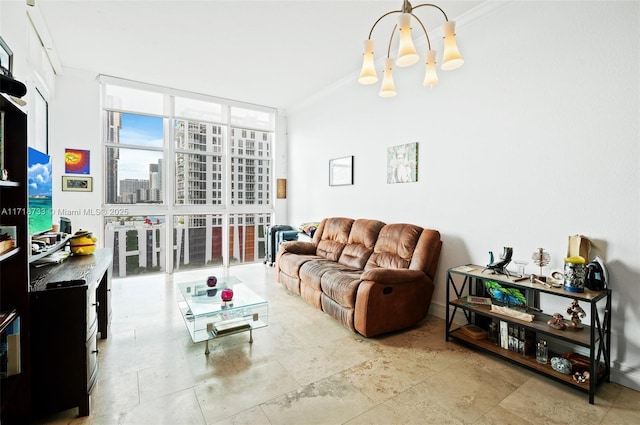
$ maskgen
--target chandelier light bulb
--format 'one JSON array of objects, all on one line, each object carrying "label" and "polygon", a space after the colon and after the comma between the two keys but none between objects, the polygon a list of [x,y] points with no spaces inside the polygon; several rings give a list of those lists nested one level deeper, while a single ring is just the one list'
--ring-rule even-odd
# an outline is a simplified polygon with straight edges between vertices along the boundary
[{"label": "chandelier light bulb", "polygon": [[392,71],[393,61],[391,58],[387,58],[385,62],[385,67],[383,73],[383,80],[382,85],[379,92],[379,96],[384,97],[394,97],[397,93],[394,85]]},{"label": "chandelier light bulb", "polygon": [[436,55],[436,50],[428,50],[426,57],[426,65],[425,78],[423,82],[423,86],[428,87],[432,87],[438,85],[438,78],[436,70],[436,63],[435,59]]},{"label": "chandelier light bulb", "polygon": [[363,85],[374,84],[378,81],[378,77],[375,69],[374,58],[374,50],[375,42],[369,39],[364,42],[365,47],[363,55],[363,59],[362,66],[358,82]]},{"label": "chandelier light bulb", "polygon": [[396,59],[396,65],[402,67],[407,67],[416,63],[419,59],[419,55],[418,55],[413,42],[411,32],[411,14],[407,13],[401,13],[398,19],[398,23],[400,39],[399,44],[398,55]]},{"label": "chandelier light bulb", "polygon": [[455,38],[455,21],[448,21],[443,24],[444,46],[443,62],[441,66],[441,70],[453,70],[463,65],[464,61],[457,46]]}]

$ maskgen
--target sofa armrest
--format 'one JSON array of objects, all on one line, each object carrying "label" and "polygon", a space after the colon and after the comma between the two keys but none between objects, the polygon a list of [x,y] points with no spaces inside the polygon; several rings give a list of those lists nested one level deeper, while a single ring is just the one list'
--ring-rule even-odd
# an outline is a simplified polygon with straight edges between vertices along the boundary
[{"label": "sofa armrest", "polygon": [[370,337],[405,328],[415,325],[424,319],[428,313],[434,286],[430,278],[422,270],[376,268],[365,271],[361,276],[362,281],[357,290],[354,319],[354,326],[358,333]]},{"label": "sofa armrest", "polygon": [[397,284],[410,282],[421,281],[425,278],[425,274],[422,270],[399,269],[377,268],[366,270],[361,276],[362,281],[370,281],[382,284]]},{"label": "sofa armrest", "polygon": [[316,246],[312,242],[302,241],[288,241],[282,243],[279,249],[281,254],[286,252],[289,253],[301,255],[316,255]]}]

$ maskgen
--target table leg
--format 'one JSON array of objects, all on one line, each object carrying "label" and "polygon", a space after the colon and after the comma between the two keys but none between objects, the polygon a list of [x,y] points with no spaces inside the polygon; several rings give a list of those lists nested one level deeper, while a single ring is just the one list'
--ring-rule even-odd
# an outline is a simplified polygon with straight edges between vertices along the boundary
[{"label": "table leg", "polygon": [[206,355],[210,354],[209,345],[209,340],[206,340],[205,343],[205,355]]},{"label": "table leg", "polygon": [[250,328],[249,333],[250,331],[250,336],[249,343],[253,343],[252,328]]}]

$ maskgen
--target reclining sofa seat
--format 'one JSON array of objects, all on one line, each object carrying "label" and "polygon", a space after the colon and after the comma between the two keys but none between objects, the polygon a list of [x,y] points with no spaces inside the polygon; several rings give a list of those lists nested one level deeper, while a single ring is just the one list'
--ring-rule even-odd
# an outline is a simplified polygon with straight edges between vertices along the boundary
[{"label": "reclining sofa seat", "polygon": [[335,217],[322,220],[311,242],[295,241],[283,243],[276,258],[276,279],[289,290],[299,295],[310,304],[330,315],[353,331],[369,337],[415,325],[426,317],[433,292],[433,282],[442,243],[439,232],[409,224],[388,224],[375,220]]}]

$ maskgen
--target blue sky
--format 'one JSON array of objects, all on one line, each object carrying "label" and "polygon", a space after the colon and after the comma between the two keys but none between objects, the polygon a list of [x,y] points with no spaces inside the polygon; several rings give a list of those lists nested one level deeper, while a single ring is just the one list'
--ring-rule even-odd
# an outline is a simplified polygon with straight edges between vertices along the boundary
[{"label": "blue sky", "polygon": [[[137,146],[163,148],[163,118],[124,113],[122,115],[122,127],[120,131],[120,143]],[[121,148],[119,150],[120,156],[118,167],[118,179],[149,179],[149,164],[156,164],[159,158],[162,158],[162,152]]]},{"label": "blue sky", "polygon": [[51,174],[52,170],[51,161],[49,156],[32,148],[28,148],[28,174],[29,196],[51,196],[52,190]]},{"label": "blue sky", "polygon": [[159,117],[122,113],[122,127],[120,131],[120,143],[145,146],[162,147],[163,141],[163,119]]}]

